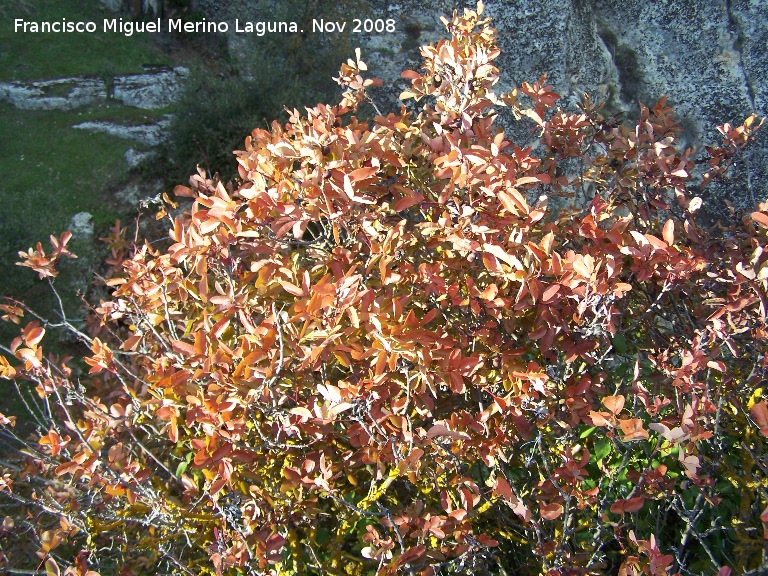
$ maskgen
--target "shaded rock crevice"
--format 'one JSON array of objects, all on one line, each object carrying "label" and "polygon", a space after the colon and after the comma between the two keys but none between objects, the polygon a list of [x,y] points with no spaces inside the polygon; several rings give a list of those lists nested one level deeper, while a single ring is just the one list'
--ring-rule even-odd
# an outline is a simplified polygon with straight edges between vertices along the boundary
[{"label": "shaded rock crevice", "polygon": [[636,51],[621,41],[615,31],[604,21],[597,19],[595,23],[596,33],[610,59],[611,66],[616,69],[617,82],[608,86],[607,104],[610,109],[626,109],[641,99],[641,92],[644,82],[642,71]]},{"label": "shaded rock crevice", "polygon": [[740,21],[740,17],[734,10],[732,0],[725,0],[728,22],[727,28],[731,33],[733,37],[733,50],[737,57],[738,67],[743,77],[746,90],[752,107],[755,108],[756,104],[755,91],[752,81],[744,66],[744,59],[743,54],[745,39],[744,29]]}]

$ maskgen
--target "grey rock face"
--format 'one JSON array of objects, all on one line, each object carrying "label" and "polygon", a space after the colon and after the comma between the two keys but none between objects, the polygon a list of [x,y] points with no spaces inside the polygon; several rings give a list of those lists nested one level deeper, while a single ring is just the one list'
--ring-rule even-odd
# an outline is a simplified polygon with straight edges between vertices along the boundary
[{"label": "grey rock face", "polygon": [[[486,12],[493,19],[502,53],[496,62],[502,73],[500,92],[548,73],[548,81],[563,97],[561,104],[572,108],[586,91],[594,100],[605,99],[611,112],[626,112],[630,118],[639,114],[638,101],[651,106],[664,94],[682,122],[684,146],[701,146],[721,140],[714,126],[729,122],[739,124],[753,111],[762,116],[768,115],[768,0],[487,0]],[[444,0],[361,0],[359,9],[350,10],[348,21],[355,17],[394,18],[398,30],[394,34],[355,34],[355,45],[360,45],[371,74],[382,78],[385,86],[373,94],[381,110],[399,107],[397,96],[408,83],[400,78],[401,70],[417,68],[420,62],[418,47],[447,35],[439,17],[466,6],[474,8],[475,2],[455,3]],[[707,194],[714,197],[726,195],[741,208],[748,208],[754,199],[768,199],[768,129],[764,130],[753,150],[733,167],[730,181],[707,188]],[[232,58],[245,60],[258,56],[247,49],[248,38],[240,38]],[[215,2],[217,15],[242,6],[242,1]],[[205,11],[210,3],[200,1],[199,6]]]},{"label": "grey rock face", "polygon": [[137,183],[131,183],[116,192],[115,196],[117,200],[128,207],[135,208],[139,206],[141,202],[153,197],[162,192],[163,187],[161,181],[156,180],[152,181]]},{"label": "grey rock face", "polygon": [[44,110],[67,110],[107,99],[107,93],[104,80],[93,78],[64,78],[34,82],[13,82],[0,84],[0,101],[7,102],[18,108]]},{"label": "grey rock face", "polygon": [[[639,101],[651,106],[664,94],[682,122],[682,143],[702,150],[702,144],[720,141],[715,127],[726,122],[739,125],[752,111],[763,117],[768,113],[768,1],[764,0],[524,0],[487,1],[486,11],[498,33],[498,40],[502,53],[496,62],[502,73],[501,91],[548,74],[548,81],[563,98],[562,104],[572,108],[585,91],[594,99],[607,100],[609,110],[637,116]],[[413,46],[444,35],[443,24],[424,23],[428,14],[452,12],[453,7],[444,2],[417,1],[398,3],[370,0],[376,14],[385,12],[401,24],[416,23],[419,33],[415,43],[401,35],[370,38],[363,46],[364,59],[369,62],[371,73],[381,75],[389,89],[388,101],[406,84],[393,75],[418,58]],[[754,201],[768,198],[768,130],[764,130],[753,149],[735,164],[729,180],[712,186],[705,191],[712,197],[727,197],[740,208],[749,209]],[[384,40],[391,42],[389,64],[379,65],[386,57],[380,47]]]},{"label": "grey rock face", "polygon": [[74,215],[71,220],[70,224],[68,228],[76,239],[86,239],[91,237],[94,232],[94,226],[92,216],[89,212],[81,212]]},{"label": "grey rock face", "polygon": [[83,106],[97,103],[112,98],[125,104],[143,109],[157,109],[171,104],[179,94],[182,82],[189,72],[186,68],[178,67],[172,69],[164,68],[142,74],[118,76],[109,79],[99,78],[76,77],[32,82],[19,82],[0,83],[0,101],[4,101],[23,109],[56,110],[68,110]]},{"label": "grey rock face", "polygon": [[165,140],[167,135],[167,131],[169,124],[169,119],[167,118],[155,124],[133,125],[123,125],[102,121],[92,121],[80,123],[73,126],[73,128],[109,134],[121,138],[131,139],[147,146],[156,146]]},{"label": "grey rock face", "polygon": [[129,148],[125,153],[125,158],[127,163],[129,167],[133,168],[139,166],[146,160],[152,157],[153,153],[149,151],[145,151],[137,150],[133,148]]},{"label": "grey rock face", "polygon": [[105,6],[108,10],[115,11],[119,11],[122,5],[122,0],[100,0],[100,3]]},{"label": "grey rock face", "polygon": [[112,97],[127,105],[145,109],[158,109],[169,105],[177,98],[183,81],[189,73],[188,69],[181,67],[170,69],[162,69],[156,72],[152,73],[115,77]]},{"label": "grey rock face", "polygon": [[[635,111],[637,99],[650,104],[666,94],[682,122],[684,144],[701,147],[703,143],[720,141],[715,126],[728,122],[739,124],[753,111],[762,116],[768,112],[765,95],[768,88],[768,58],[766,54],[766,32],[768,28],[768,4],[760,0],[624,2],[617,0],[597,0],[593,5],[593,20],[619,71],[619,94],[623,108]],[[766,152],[768,141],[764,132],[748,156],[738,162],[731,174],[732,181],[719,182],[706,191],[711,198],[727,197],[740,208],[750,209],[754,201],[768,197]]]},{"label": "grey rock face", "polygon": [[122,0],[99,0],[102,5],[109,10],[117,12],[121,10],[124,6],[127,8],[129,7],[139,13],[157,15],[161,14],[164,7],[164,3],[163,0],[140,0],[137,7],[137,2],[129,2]]}]

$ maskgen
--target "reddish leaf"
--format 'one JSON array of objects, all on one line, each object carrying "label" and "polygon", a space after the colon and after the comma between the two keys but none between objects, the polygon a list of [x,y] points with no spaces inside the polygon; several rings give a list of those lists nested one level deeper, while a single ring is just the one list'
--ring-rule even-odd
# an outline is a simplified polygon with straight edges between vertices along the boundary
[{"label": "reddish leaf", "polygon": [[195,348],[194,346],[186,342],[179,340],[174,340],[170,343],[174,351],[178,352],[191,357],[196,355]]},{"label": "reddish leaf", "polygon": [[605,407],[611,411],[614,415],[618,415],[622,410],[624,406],[625,402],[625,398],[622,394],[617,396],[609,396],[605,397],[602,401]]},{"label": "reddish leaf", "polygon": [[760,430],[760,434],[764,436],[768,436],[768,405],[765,400],[761,400],[753,405],[749,412]]},{"label": "reddish leaf", "polygon": [[553,503],[551,504],[540,504],[540,514],[542,519],[547,520],[555,520],[560,517],[564,513],[564,509],[562,505],[558,503]]},{"label": "reddish leaf", "polygon": [[470,439],[471,437],[465,432],[457,431],[453,431],[448,428],[443,424],[434,424],[427,433],[427,438],[430,439],[437,437],[448,437],[462,439]]},{"label": "reddish leaf", "polygon": [[547,303],[560,291],[561,285],[559,284],[555,284],[548,287],[544,292],[541,299],[542,303]]},{"label": "reddish leaf", "polygon": [[398,565],[402,566],[409,563],[413,563],[423,557],[426,553],[426,546],[422,545],[418,545],[408,549],[399,557],[397,561]]},{"label": "reddish leaf", "polygon": [[511,501],[515,498],[511,487],[504,477],[498,476],[495,481],[494,492],[495,493],[500,496],[507,501]]},{"label": "reddish leaf", "polygon": [[610,511],[616,514],[620,514],[636,512],[643,508],[645,496],[639,496],[626,500],[618,500],[611,506]]},{"label": "reddish leaf", "polygon": [[420,198],[413,196],[405,196],[396,202],[394,208],[395,212],[400,212],[406,210],[412,206],[417,204],[421,202]]},{"label": "reddish leaf", "polygon": [[662,236],[665,242],[670,246],[674,244],[674,222],[672,219],[668,219],[663,227]]},{"label": "reddish leaf", "polygon": [[758,223],[763,226],[768,228],[768,215],[764,212],[756,212],[751,212],[751,218]]}]

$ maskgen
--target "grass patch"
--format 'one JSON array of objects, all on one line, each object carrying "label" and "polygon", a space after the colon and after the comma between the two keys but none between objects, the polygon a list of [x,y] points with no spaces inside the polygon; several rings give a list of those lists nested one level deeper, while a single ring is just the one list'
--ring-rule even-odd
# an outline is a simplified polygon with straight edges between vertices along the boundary
[{"label": "grass patch", "polygon": [[[0,183],[0,195],[3,199],[3,210],[0,214],[0,268],[7,271],[0,281],[0,293],[21,299],[45,314],[54,309],[55,302],[46,283],[39,281],[32,271],[15,265],[19,252],[40,242],[49,250],[48,235],[58,235],[67,228],[73,215],[79,212],[93,213],[97,236],[106,227],[105,223],[120,217],[112,210],[107,188],[126,176],[125,152],[132,142],[107,135],[71,129],[72,125],[86,120],[126,118],[140,114],[139,121],[145,116],[142,110],[95,109],[87,112],[22,111],[3,104],[0,108],[0,172],[5,176]],[[75,313],[79,305],[77,297],[66,287],[75,285],[83,273],[82,262],[73,261],[57,279],[69,313]],[[0,341],[7,344],[17,331],[15,327],[0,322]],[[75,244],[72,251],[93,251],[93,246]]]},{"label": "grass patch", "polygon": [[72,125],[89,120],[113,119],[131,117],[123,111],[111,111],[105,114],[96,109],[87,113],[52,111],[21,111],[8,106],[0,106],[0,173],[5,174],[0,184],[0,192],[4,200],[4,209],[0,216],[3,227],[0,236],[3,256],[10,250],[40,240],[43,233],[59,233],[65,228],[73,214],[83,211],[91,211],[104,206],[104,186],[125,172],[125,151],[131,147],[131,142],[107,135],[71,129]]},{"label": "grass patch", "polygon": [[[114,211],[109,189],[128,176],[124,153],[136,143],[107,135],[72,129],[72,125],[85,121],[102,120],[125,124],[142,124],[155,121],[167,110],[141,110],[111,103],[64,112],[54,111],[20,110],[0,104],[0,171],[4,176],[0,184],[3,209],[0,213],[0,266],[7,272],[0,277],[0,294],[21,299],[47,315],[55,302],[45,282],[40,282],[32,271],[15,265],[19,252],[40,242],[47,248],[49,234],[59,234],[67,228],[74,214],[85,211],[92,214],[97,236],[120,215]],[[135,34],[130,37],[115,33],[103,33],[103,19],[121,16],[109,12],[97,2],[73,2],[69,0],[20,0],[0,4],[0,81],[52,79],[73,76],[96,76],[108,79],[116,75],[142,72],[145,65],[169,65],[171,60],[153,44],[148,34]],[[97,33],[15,33],[14,22],[18,18],[28,21],[91,21],[97,24]],[[77,298],[67,290],[84,272],[81,261],[65,267],[57,281],[71,313],[78,309]],[[0,323],[0,341],[7,344],[17,331],[15,327]],[[73,250],[93,254],[94,246],[75,243]],[[68,86],[53,86],[51,92],[68,91]]]},{"label": "grass patch", "polygon": [[[129,37],[113,32],[103,33],[103,19],[118,17],[95,2],[73,2],[69,0],[23,0],[0,7],[0,80],[36,80],[78,75],[91,75],[95,76],[116,75],[142,72],[142,65],[168,65],[170,61],[151,41],[147,33],[135,34]],[[92,21],[98,26],[95,33],[28,33],[14,32],[14,21],[18,18],[28,21]]]},{"label": "grass patch", "polygon": [[91,212],[98,232],[121,215],[111,209],[112,200],[108,189],[128,176],[125,153],[131,147],[142,147],[134,142],[105,134],[73,129],[73,125],[88,121],[108,121],[126,125],[154,122],[163,115],[164,110],[143,110],[114,104],[73,111],[20,110],[4,103],[0,108],[0,173],[5,174],[0,184],[0,195],[3,199],[3,210],[0,214],[0,266],[11,271],[0,282],[0,293],[16,296],[28,294],[34,273],[14,266],[19,250],[26,249],[39,241],[46,247],[49,234],[59,234],[66,229],[73,215],[79,212]]},{"label": "grass patch", "polygon": [[[6,272],[0,276],[0,293],[23,301],[51,320],[57,320],[55,299],[47,283],[39,280],[33,271],[15,265],[19,252],[39,242],[49,250],[49,234],[58,235],[68,227],[74,214],[84,212],[92,213],[96,239],[119,217],[111,196],[114,186],[127,178],[128,170],[124,153],[137,143],[108,135],[72,129],[73,124],[98,120],[127,124],[142,124],[155,121],[168,110],[147,111],[109,102],[73,111],[20,110],[0,103],[0,197],[4,201],[0,215],[0,268]],[[0,3],[0,81],[53,79],[74,76],[96,76],[108,81],[117,75],[144,72],[144,65],[169,65],[171,60],[153,44],[148,34],[136,34],[131,37],[101,32],[103,19],[121,16],[109,12],[96,2],[73,2],[69,0],[20,0]],[[89,263],[99,258],[98,249],[90,239],[73,240],[69,247],[82,258],[63,262],[60,275],[55,281],[69,317],[76,319],[82,315],[75,288],[86,286],[82,281],[89,276]],[[97,24],[97,33],[16,33],[13,26],[16,18],[32,21],[91,21]],[[0,395],[0,412],[16,414],[25,422],[29,417],[14,393]],[[56,334],[49,332],[44,343],[45,349],[61,353],[73,344],[60,341]],[[0,342],[6,345],[18,334],[18,326],[0,321]],[[49,87],[49,95],[66,94],[69,85]],[[22,326],[32,319],[26,316]]]}]

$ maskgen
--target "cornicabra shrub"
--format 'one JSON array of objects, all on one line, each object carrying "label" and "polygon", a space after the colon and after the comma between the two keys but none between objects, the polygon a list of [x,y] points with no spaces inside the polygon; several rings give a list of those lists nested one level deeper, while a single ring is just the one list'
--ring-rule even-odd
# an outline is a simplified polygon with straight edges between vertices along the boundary
[{"label": "cornicabra shrub", "polygon": [[[353,113],[369,97],[360,54],[342,66],[338,80],[347,90],[341,104],[292,112],[287,125],[254,130],[237,156],[240,180],[230,186],[199,173],[174,191],[193,205],[172,221],[168,248],[131,242],[119,224],[109,236],[109,299],[94,305],[86,334],[62,319],[91,349],[82,361],[45,357],[40,346],[47,324],[31,320],[0,361],[3,378],[34,383],[40,404],[29,408],[41,431],[36,441],[15,435],[13,417],[3,417],[3,438],[19,452],[2,460],[3,561],[58,574],[169,572],[192,574],[485,574],[706,574],[757,571],[764,562],[767,408],[765,403],[768,204],[747,216],[731,212],[707,231],[695,219],[703,201],[688,190],[722,174],[761,124],[752,115],[741,127],[721,126],[723,141],[703,159],[676,146],[676,122],[664,101],[642,111],[634,127],[606,118],[586,96],[578,112],[562,111],[544,79],[496,96],[498,48],[481,6],[445,21],[452,38],[423,48],[424,72],[405,71],[412,85],[401,97],[427,103],[362,122]],[[68,241],[67,233],[46,253],[40,245],[22,254],[24,264],[51,280]],[[511,143],[494,122],[504,109],[529,128],[536,147]],[[548,198],[588,197],[572,210],[548,210]],[[6,320],[18,322],[32,310],[11,300],[2,306]]]}]

